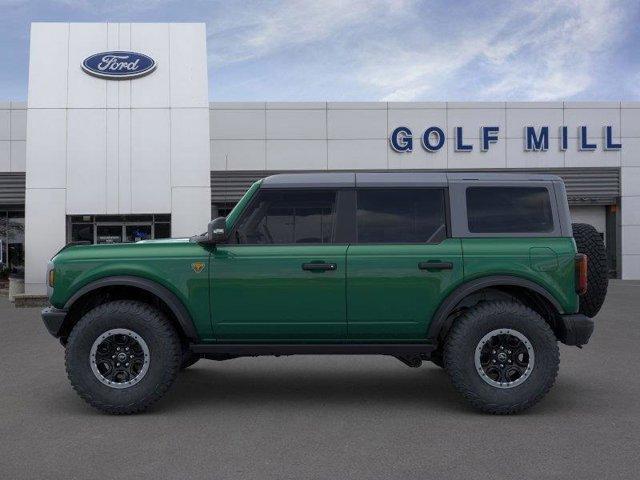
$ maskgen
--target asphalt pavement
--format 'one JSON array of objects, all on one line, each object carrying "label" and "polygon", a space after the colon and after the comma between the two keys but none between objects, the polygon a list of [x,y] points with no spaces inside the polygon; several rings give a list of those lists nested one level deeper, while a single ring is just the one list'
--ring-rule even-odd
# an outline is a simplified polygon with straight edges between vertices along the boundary
[{"label": "asphalt pavement", "polygon": [[0,478],[129,479],[371,479],[581,479],[640,479],[640,282],[613,281],[591,342],[583,349],[561,346],[561,368],[555,387],[542,402],[522,415],[503,417],[480,414],[468,407],[450,385],[444,371],[428,363],[415,370],[390,357],[352,357],[322,356],[236,359],[224,362],[201,361],[180,375],[167,396],[146,413],[133,416],[108,416],[91,409],[72,390],[65,375],[63,347],[45,331],[37,309],[15,309],[0,296]]}]

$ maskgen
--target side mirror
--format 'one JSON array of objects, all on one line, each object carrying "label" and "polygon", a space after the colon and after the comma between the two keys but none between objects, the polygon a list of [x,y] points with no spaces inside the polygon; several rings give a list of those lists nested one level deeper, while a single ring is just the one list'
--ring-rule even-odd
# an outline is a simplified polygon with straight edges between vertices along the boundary
[{"label": "side mirror", "polygon": [[226,217],[219,217],[209,222],[207,232],[207,242],[213,244],[223,243],[227,239],[226,222]]}]

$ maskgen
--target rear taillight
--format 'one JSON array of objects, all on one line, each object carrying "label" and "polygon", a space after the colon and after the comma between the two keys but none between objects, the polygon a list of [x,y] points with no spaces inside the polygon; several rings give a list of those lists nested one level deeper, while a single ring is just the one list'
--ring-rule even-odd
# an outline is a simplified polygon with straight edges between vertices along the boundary
[{"label": "rear taillight", "polygon": [[587,281],[588,263],[588,259],[587,255],[583,254],[576,254],[575,259],[575,285],[576,293],[580,295],[584,295],[587,290]]}]

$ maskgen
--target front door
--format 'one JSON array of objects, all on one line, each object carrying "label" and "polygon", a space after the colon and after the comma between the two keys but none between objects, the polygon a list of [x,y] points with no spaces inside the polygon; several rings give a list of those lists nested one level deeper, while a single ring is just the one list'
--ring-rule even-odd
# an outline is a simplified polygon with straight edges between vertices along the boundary
[{"label": "front door", "polygon": [[215,337],[222,340],[253,341],[277,341],[298,340],[320,341],[346,337],[346,244],[338,245],[333,242],[336,222],[336,191],[324,190],[276,190],[264,189],[259,191],[230,232],[228,244],[217,245],[212,253],[211,272],[211,310]]},{"label": "front door", "polygon": [[348,331],[350,339],[370,341],[408,341],[424,339],[433,314],[450,289],[462,278],[463,270],[460,239],[447,238],[445,190],[441,188],[373,188],[357,190],[357,242],[349,247],[347,257],[347,291]]}]

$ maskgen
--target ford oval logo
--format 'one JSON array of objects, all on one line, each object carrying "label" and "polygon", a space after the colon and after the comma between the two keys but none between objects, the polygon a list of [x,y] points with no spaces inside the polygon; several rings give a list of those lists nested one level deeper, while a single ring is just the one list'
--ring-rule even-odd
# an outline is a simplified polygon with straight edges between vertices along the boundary
[{"label": "ford oval logo", "polygon": [[140,77],[150,73],[156,68],[156,62],[150,57],[146,55],[134,52],[122,51],[112,51],[94,54],[88,57],[82,62],[82,69],[87,73],[94,76],[107,79],[130,79]]}]

